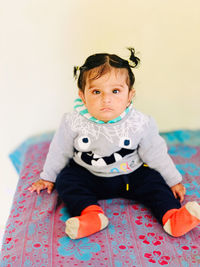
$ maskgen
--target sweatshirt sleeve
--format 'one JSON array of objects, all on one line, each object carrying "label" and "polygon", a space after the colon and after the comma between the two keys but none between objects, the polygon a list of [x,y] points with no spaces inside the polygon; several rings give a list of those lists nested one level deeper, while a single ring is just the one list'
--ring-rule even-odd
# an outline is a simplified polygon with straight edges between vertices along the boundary
[{"label": "sweatshirt sleeve", "polygon": [[140,142],[138,151],[139,155],[141,158],[149,167],[154,169],[160,173],[170,187],[175,185],[181,182],[182,181],[182,177],[181,175],[176,168],[174,163],[169,155],[167,150],[167,146],[165,141],[159,134],[159,132],[156,124],[153,118],[150,117],[148,124],[147,122],[147,127],[145,128],[145,132]]},{"label": "sweatshirt sleeve", "polygon": [[57,176],[60,172],[66,165],[69,161],[70,157],[71,159],[73,155],[73,140],[74,140],[72,132],[68,126],[67,123],[67,114],[64,114],[61,121],[60,125],[55,134],[50,145],[49,149],[44,166],[43,165],[43,170],[40,175],[40,178],[51,182],[55,182]]}]

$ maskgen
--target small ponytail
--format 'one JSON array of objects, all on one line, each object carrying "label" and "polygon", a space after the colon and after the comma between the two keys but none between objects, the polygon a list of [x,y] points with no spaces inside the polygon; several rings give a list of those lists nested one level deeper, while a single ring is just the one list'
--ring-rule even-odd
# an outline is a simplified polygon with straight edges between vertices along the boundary
[{"label": "small ponytail", "polygon": [[135,56],[135,49],[130,47],[128,48],[127,48],[131,53],[131,54],[128,61],[130,67],[134,68],[140,63],[140,59],[139,58]]},{"label": "small ponytail", "polygon": [[81,69],[77,66],[74,66],[73,71],[73,75],[75,79],[77,79],[77,75],[78,77],[77,72]]}]

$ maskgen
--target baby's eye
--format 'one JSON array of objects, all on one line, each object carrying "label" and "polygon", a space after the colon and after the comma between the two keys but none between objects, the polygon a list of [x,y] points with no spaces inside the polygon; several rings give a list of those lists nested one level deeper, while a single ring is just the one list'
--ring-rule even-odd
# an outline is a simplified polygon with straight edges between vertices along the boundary
[{"label": "baby's eye", "polygon": [[114,94],[118,94],[120,92],[119,89],[114,89],[113,92]]},{"label": "baby's eye", "polygon": [[98,90],[93,90],[92,93],[95,94],[100,94],[100,91]]}]

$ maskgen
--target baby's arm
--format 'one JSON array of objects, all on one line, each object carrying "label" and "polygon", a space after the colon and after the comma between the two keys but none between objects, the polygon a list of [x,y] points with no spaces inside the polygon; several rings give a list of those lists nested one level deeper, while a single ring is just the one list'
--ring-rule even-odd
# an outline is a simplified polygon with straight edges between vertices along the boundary
[{"label": "baby's arm", "polygon": [[59,127],[56,132],[50,145],[49,149],[44,166],[43,165],[43,170],[40,174],[40,179],[31,185],[28,189],[31,193],[35,191],[36,191],[39,195],[41,190],[47,189],[47,192],[50,194],[53,190],[57,175],[58,175],[61,170],[65,167],[69,160],[73,155],[73,136],[72,136],[70,127],[67,127],[67,120],[66,115],[68,114],[64,114]]},{"label": "baby's arm", "polygon": [[40,179],[54,183],[55,183],[57,175],[58,175],[63,168],[67,165],[69,161],[73,156],[73,150],[74,134],[71,128],[70,122],[71,120],[70,114],[64,114],[61,121],[60,125],[55,133],[50,145],[49,149],[42,172],[40,174]]},{"label": "baby's arm", "polygon": [[169,186],[172,187],[182,182],[182,177],[180,173],[177,169],[174,163],[168,153],[168,150],[167,145],[165,141],[159,134],[158,128],[153,118],[150,117],[149,121],[144,129],[143,135],[140,141],[138,152],[140,156],[144,163],[146,163],[150,168],[154,169],[159,172]]},{"label": "baby's arm", "polygon": [[54,187],[54,183],[52,182],[41,179],[39,179],[39,180],[32,184],[28,189],[32,194],[35,190],[37,193],[38,194],[40,194],[40,191],[46,189],[48,190],[46,191],[50,194],[52,191]]},{"label": "baby's arm", "polygon": [[73,155],[73,138],[71,135],[70,127],[66,129],[66,115],[65,113],[61,121],[60,125],[55,134],[50,145],[49,149],[43,169],[41,173],[40,174],[40,179],[31,185],[28,189],[31,193],[36,191],[39,195],[41,190],[47,189],[47,192],[50,194],[53,190],[57,175],[65,166]]},{"label": "baby's arm", "polygon": [[186,189],[182,183],[179,183],[171,187],[171,189],[175,197],[175,198],[179,198],[181,203],[184,199],[184,196],[186,192]]}]

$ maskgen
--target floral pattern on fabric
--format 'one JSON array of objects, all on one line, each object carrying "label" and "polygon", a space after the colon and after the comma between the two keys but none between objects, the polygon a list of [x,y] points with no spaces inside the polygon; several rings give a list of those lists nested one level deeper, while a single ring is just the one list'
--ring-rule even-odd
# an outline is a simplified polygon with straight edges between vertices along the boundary
[{"label": "floral pattern on fabric", "polygon": [[[154,218],[149,210],[141,204],[133,201],[122,199],[103,200],[99,202],[109,219],[110,223],[107,228],[89,237],[78,240],[71,240],[65,233],[65,222],[69,217],[67,209],[57,195],[56,190],[49,196],[45,190],[39,196],[31,193],[26,189],[38,178],[44,162],[49,146],[49,140],[44,140],[34,142],[34,140],[26,143],[25,153],[22,161],[17,163],[20,171],[20,177],[9,218],[7,224],[1,252],[0,267],[16,267],[27,266],[42,267],[56,266],[63,267],[67,266],[96,267],[137,267],[168,266],[195,267],[200,266],[200,225],[182,237],[174,238],[165,233],[161,226]],[[169,148],[169,152],[179,170],[183,176],[183,182],[187,190],[184,202],[197,200],[199,203],[200,195],[200,148],[197,144],[198,139],[196,135],[195,136],[193,145],[190,137],[195,133],[188,132],[178,132],[178,138],[171,133],[165,137],[168,142]]]}]

